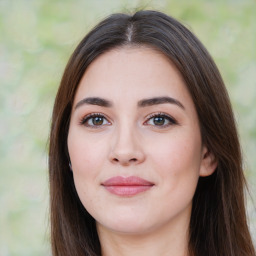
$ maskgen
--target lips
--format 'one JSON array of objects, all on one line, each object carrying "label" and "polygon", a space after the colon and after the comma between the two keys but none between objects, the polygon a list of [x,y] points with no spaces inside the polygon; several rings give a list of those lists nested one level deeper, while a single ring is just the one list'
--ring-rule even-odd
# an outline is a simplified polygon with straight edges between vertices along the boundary
[{"label": "lips", "polygon": [[120,196],[132,196],[146,191],[150,189],[155,185],[151,182],[136,176],[123,177],[121,176],[117,176],[109,179],[105,181],[101,184],[106,190],[113,194]]}]

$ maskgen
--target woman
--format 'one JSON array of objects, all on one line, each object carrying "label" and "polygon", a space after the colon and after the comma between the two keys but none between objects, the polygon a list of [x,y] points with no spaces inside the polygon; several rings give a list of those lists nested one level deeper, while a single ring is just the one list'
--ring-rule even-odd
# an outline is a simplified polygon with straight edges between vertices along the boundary
[{"label": "woman", "polygon": [[208,52],[195,36],[176,20],[162,13],[154,11],[139,11],[133,15],[115,14],[99,23],[80,43],[71,57],[64,72],[53,110],[49,157],[51,216],[51,238],[53,255],[69,256],[96,255],[113,256],[117,255],[228,256],[253,256],[255,253],[247,225],[244,201],[245,178],[243,174],[240,147],[230,102],[220,74]]}]

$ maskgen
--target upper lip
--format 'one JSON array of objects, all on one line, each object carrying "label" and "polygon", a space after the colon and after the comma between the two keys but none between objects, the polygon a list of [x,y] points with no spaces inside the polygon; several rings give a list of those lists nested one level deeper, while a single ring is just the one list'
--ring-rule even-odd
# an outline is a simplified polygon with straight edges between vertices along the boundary
[{"label": "upper lip", "polygon": [[155,184],[149,181],[136,176],[123,177],[121,176],[116,176],[108,179],[101,184],[104,186],[152,186]]}]

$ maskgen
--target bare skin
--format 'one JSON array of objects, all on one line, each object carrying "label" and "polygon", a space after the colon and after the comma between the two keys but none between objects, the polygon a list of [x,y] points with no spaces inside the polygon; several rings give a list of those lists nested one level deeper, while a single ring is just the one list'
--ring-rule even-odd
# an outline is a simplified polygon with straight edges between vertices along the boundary
[{"label": "bare skin", "polygon": [[[68,146],[76,189],[82,203],[89,213],[95,218],[103,255],[108,256],[144,255],[149,256],[157,255],[188,256],[188,231],[193,197],[200,176],[207,176],[213,173],[217,164],[212,155],[202,143],[197,114],[191,97],[181,76],[172,63],[164,56],[155,50],[144,47],[126,47],[110,51],[100,56],[89,66],[80,82],[75,98],[72,112],[68,137]],[[109,179],[119,180],[128,178],[146,180],[148,186],[133,185],[129,187],[123,184],[108,186]]]}]

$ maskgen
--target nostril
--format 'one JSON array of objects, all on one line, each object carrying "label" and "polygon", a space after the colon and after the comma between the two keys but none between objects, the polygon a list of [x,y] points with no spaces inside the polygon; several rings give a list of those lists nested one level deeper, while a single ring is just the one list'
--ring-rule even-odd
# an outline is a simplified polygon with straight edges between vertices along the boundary
[{"label": "nostril", "polygon": [[121,161],[117,158],[113,158],[112,161],[117,163],[120,162],[126,162],[126,164],[130,163],[137,162],[137,159],[135,158],[130,159],[127,161]]}]

